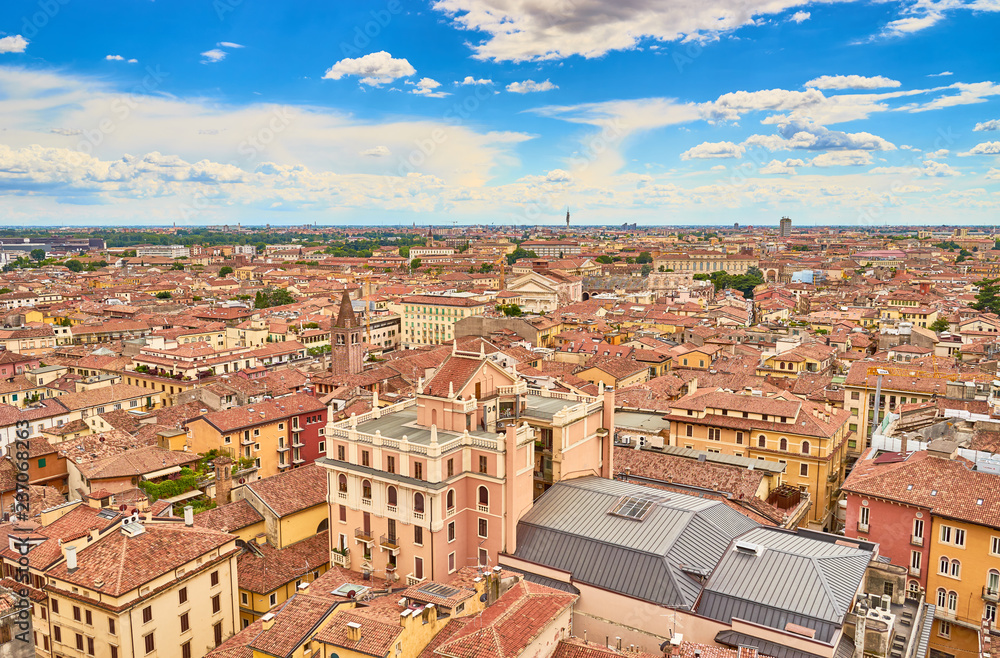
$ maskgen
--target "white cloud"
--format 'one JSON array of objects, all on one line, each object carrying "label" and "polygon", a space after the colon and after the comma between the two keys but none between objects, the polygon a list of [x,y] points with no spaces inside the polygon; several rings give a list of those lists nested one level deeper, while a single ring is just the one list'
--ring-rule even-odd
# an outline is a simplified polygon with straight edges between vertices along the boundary
[{"label": "white cloud", "polygon": [[920,31],[931,27],[939,22],[944,18],[944,14],[939,11],[930,11],[918,16],[908,16],[889,22],[883,30],[882,34],[885,36],[902,36]]},{"label": "white cloud", "polygon": [[118,55],[107,55],[104,60],[113,61],[123,61],[126,59],[122,56]]},{"label": "white cloud", "polygon": [[975,146],[967,152],[959,153],[957,154],[963,157],[977,155],[1000,155],[1000,141],[993,141],[981,143]]},{"label": "white cloud", "polygon": [[945,163],[938,162],[934,160],[925,160],[923,163],[923,171],[927,176],[936,177],[946,177],[961,176],[960,172],[952,167]]},{"label": "white cloud", "polygon": [[220,49],[216,48],[200,53],[203,58],[202,63],[216,63],[224,60],[228,53]]},{"label": "white cloud", "polygon": [[388,156],[392,153],[389,148],[383,145],[379,145],[371,148],[359,151],[359,155],[370,157],[384,157]]},{"label": "white cloud", "polygon": [[1000,120],[995,119],[988,121],[977,123],[973,129],[975,131],[995,131],[1000,130]]},{"label": "white cloud", "polygon": [[14,35],[0,38],[0,54],[9,53],[24,53],[29,42],[21,35]]},{"label": "white cloud", "polygon": [[920,112],[945,108],[986,102],[987,97],[1000,95],[1000,86],[992,82],[987,81],[975,83],[955,83],[944,88],[960,90],[958,94],[947,96],[940,96],[926,103],[909,105],[899,108],[910,112]]},{"label": "white cloud", "polygon": [[813,158],[810,162],[811,166],[820,167],[847,166],[858,166],[872,164],[872,157],[870,152],[864,151],[836,151],[821,154]]},{"label": "white cloud", "polygon": [[325,72],[323,79],[339,80],[345,76],[359,76],[361,84],[375,86],[390,83],[397,79],[407,77],[416,73],[416,69],[404,58],[393,58],[387,51],[378,51],[359,58],[346,58],[337,62]]},{"label": "white cloud", "polygon": [[133,58],[134,59],[129,59],[128,58],[127,63],[132,64],[138,63],[138,60]]},{"label": "white cloud", "polygon": [[870,150],[889,151],[896,150],[895,145],[880,137],[867,132],[850,133],[829,130],[825,127],[804,122],[792,121],[779,125],[778,135],[752,135],[744,141],[744,145],[760,147],[773,151],[802,149],[819,151],[836,150]]},{"label": "white cloud", "polygon": [[223,41],[216,44],[219,47],[227,48],[232,49],[241,49],[246,47],[240,44],[231,42]]},{"label": "white cloud", "polygon": [[744,147],[732,142],[724,141],[715,143],[709,142],[705,142],[695,146],[682,153],[679,157],[683,160],[700,159],[725,158],[742,158],[744,151]]},{"label": "white cloud", "polygon": [[514,82],[507,85],[505,89],[509,92],[522,94],[549,91],[559,87],[552,83],[547,78],[545,81],[538,83],[533,80],[529,79],[522,82]]},{"label": "white cloud", "polygon": [[926,157],[929,159],[943,158],[948,156],[950,152],[948,149],[940,149],[926,154]]},{"label": "white cloud", "polygon": [[476,59],[500,61],[532,61],[562,59],[575,55],[591,58],[599,57],[611,51],[632,50],[651,40],[662,42],[683,41],[711,41],[747,25],[757,25],[760,18],[779,15],[789,10],[802,8],[802,0],[705,0],[695,4],[679,2],[667,3],[657,0],[629,0],[625,2],[609,2],[605,0],[569,0],[562,2],[530,0],[434,0],[432,7],[445,14],[457,27],[487,36],[472,46]]},{"label": "white cloud", "polygon": [[867,77],[858,75],[825,75],[809,81],[803,85],[808,88],[829,89],[872,89],[901,87],[901,82],[882,76]]},{"label": "white cloud", "polygon": [[455,84],[462,85],[490,85],[494,84],[493,80],[489,79],[476,79],[472,76],[467,76],[461,81]]},{"label": "white cloud", "polygon": [[800,11],[796,11],[793,15],[789,17],[789,21],[797,23],[801,23],[809,19],[811,15],[810,12]]},{"label": "white cloud", "polygon": [[789,174],[796,175],[795,167],[801,167],[806,166],[806,162],[800,159],[787,159],[783,161],[773,160],[759,169],[761,174]]},{"label": "white cloud", "polygon": [[442,84],[428,77],[425,77],[415,83],[414,82],[416,88],[411,91],[411,93],[427,97],[438,98],[444,97],[450,95],[449,93],[442,91],[434,91]]},{"label": "white cloud", "polygon": [[996,168],[990,168],[985,175],[986,180],[1000,180],[1000,169]]},{"label": "white cloud", "polygon": [[928,74],[927,77],[943,77],[955,75],[950,71],[941,71],[943,72],[932,74]]}]

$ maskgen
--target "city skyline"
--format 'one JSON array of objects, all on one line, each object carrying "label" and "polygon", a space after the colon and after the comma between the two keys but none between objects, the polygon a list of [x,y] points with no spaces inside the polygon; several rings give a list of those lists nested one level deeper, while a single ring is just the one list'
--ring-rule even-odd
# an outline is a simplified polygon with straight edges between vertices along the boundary
[{"label": "city skyline", "polygon": [[900,225],[990,225],[1000,202],[1000,88],[989,58],[999,7],[984,0],[960,3],[735,3],[717,0],[697,11],[636,2],[614,7],[595,0],[555,3],[543,11],[526,2],[448,0],[403,4],[394,0],[299,8],[237,0],[211,3],[80,6],[73,3],[9,2],[0,29],[0,187],[8,226],[364,225],[379,226],[527,225],[558,229],[569,205],[573,225],[770,226],[787,214],[795,230],[820,226],[875,228]]}]

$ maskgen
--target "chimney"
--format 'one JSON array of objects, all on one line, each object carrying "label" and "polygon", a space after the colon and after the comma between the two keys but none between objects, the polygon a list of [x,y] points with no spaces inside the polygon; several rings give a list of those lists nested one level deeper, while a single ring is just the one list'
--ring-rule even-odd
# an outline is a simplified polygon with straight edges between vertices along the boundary
[{"label": "chimney", "polygon": [[355,642],[359,642],[361,639],[361,625],[356,622],[348,622],[347,625],[348,630],[347,633],[349,641]]},{"label": "chimney", "polygon": [[269,612],[261,617],[262,625],[263,630],[269,630],[273,627],[274,623],[275,615],[274,613]]},{"label": "chimney", "polygon": [[215,481],[215,502],[217,506],[222,506],[230,502],[232,459],[224,454],[214,459]]},{"label": "chimney", "polygon": [[306,592],[309,588],[309,583],[307,582],[301,582],[297,587],[297,591],[301,593]]},{"label": "chimney", "polygon": [[184,507],[184,520],[185,526],[189,527],[193,527],[193,506],[188,505]]},{"label": "chimney", "polygon": [[77,568],[77,548],[73,545],[65,545],[65,551],[67,568],[70,573],[74,572]]}]

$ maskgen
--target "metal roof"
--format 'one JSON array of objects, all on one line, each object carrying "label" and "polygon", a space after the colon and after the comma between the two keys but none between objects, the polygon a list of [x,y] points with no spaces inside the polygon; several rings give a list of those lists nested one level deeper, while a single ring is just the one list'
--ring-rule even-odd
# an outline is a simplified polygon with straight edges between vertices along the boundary
[{"label": "metal roof", "polygon": [[616,428],[629,429],[640,429],[648,432],[655,433],[661,430],[668,430],[670,425],[669,421],[662,419],[663,413],[648,413],[625,411],[616,411],[614,416]]},{"label": "metal roof", "polygon": [[834,543],[839,537],[817,533],[803,534],[776,528],[760,527],[744,534],[740,539],[741,543],[755,544],[761,549],[756,553],[731,549],[725,552],[714,572],[706,583],[698,607],[698,614],[728,623],[735,618],[783,630],[789,622],[816,630],[816,640],[830,642],[843,623],[844,618],[864,581],[866,570],[872,558],[871,548],[846,546]]},{"label": "metal roof", "polygon": [[[571,573],[574,580],[657,603],[674,606],[693,606],[701,587],[700,583],[683,572],[682,567],[711,570],[734,538],[740,534],[757,527],[756,523],[719,501],[655,489],[632,483],[594,477],[586,477],[556,483],[542,495],[518,524],[516,557]],[[642,521],[608,514],[624,495],[655,501]]]},{"label": "metal roof", "polygon": [[777,658],[818,658],[820,654],[809,653],[770,641],[760,639],[750,635],[731,630],[723,630],[716,635],[715,641],[720,644],[734,648],[742,646],[755,647],[761,655]]}]

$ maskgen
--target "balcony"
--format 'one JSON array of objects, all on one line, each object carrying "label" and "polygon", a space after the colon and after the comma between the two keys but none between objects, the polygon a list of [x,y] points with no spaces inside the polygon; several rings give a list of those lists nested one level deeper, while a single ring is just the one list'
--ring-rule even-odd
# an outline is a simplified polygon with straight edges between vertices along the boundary
[{"label": "balcony", "polygon": [[298,437],[294,438],[292,443],[292,447],[296,448],[300,448],[305,447],[306,444],[302,443],[300,439]]},{"label": "balcony", "polygon": [[372,499],[369,497],[362,497],[361,502],[362,505],[367,507],[371,507],[372,505]]},{"label": "balcony", "polygon": [[489,511],[489,505],[477,504],[477,511],[483,513],[488,513]]},{"label": "balcony", "polygon": [[837,481],[840,477],[840,471],[841,470],[837,469],[830,472],[826,480],[831,483]]},{"label": "balcony", "polygon": [[386,575],[395,573],[397,569],[397,565],[390,562],[386,565],[385,569]]},{"label": "balcony", "polygon": [[425,577],[418,577],[412,574],[408,574],[406,578],[406,582],[407,586],[412,586],[417,585],[425,581]]},{"label": "balcony", "polygon": [[412,515],[414,520],[423,521],[425,517],[425,516],[424,512],[418,512],[414,511]]},{"label": "balcony", "polygon": [[457,511],[457,507],[451,507],[446,510],[446,518],[449,518],[455,515]]},{"label": "balcony", "polygon": [[863,523],[860,521],[858,521],[858,532],[868,532],[868,525],[867,523]]},{"label": "balcony", "polygon": [[355,529],[355,538],[358,543],[371,544],[374,540],[373,535],[370,529],[365,529],[360,527]]},{"label": "balcony", "polygon": [[291,448],[287,445],[283,444],[279,444],[276,450],[280,453],[288,452]]},{"label": "balcony", "polygon": [[389,514],[396,514],[398,511],[398,507],[395,505],[388,505],[387,503],[386,509]]},{"label": "balcony", "polygon": [[246,446],[253,445],[256,441],[252,438],[243,437],[241,440],[241,445]]},{"label": "balcony", "polygon": [[989,584],[983,587],[982,593],[982,597],[984,600],[996,603],[1000,600],[1000,586],[992,587]]},{"label": "balcony", "polygon": [[331,563],[347,569],[350,569],[350,552],[348,548],[341,549],[334,549],[331,553]]},{"label": "balcony", "polygon": [[380,538],[379,544],[382,549],[390,552],[394,555],[397,555],[400,549],[399,539],[395,536],[387,535],[382,535]]},{"label": "balcony", "polygon": [[295,457],[292,461],[293,464],[299,465],[305,463],[306,461],[304,458],[300,457],[296,458]]},{"label": "balcony", "polygon": [[911,545],[916,546],[923,546],[923,537],[919,536],[911,535],[910,541]]},{"label": "balcony", "polygon": [[346,491],[338,491],[338,498],[341,499],[346,500],[348,497],[348,492]]}]

